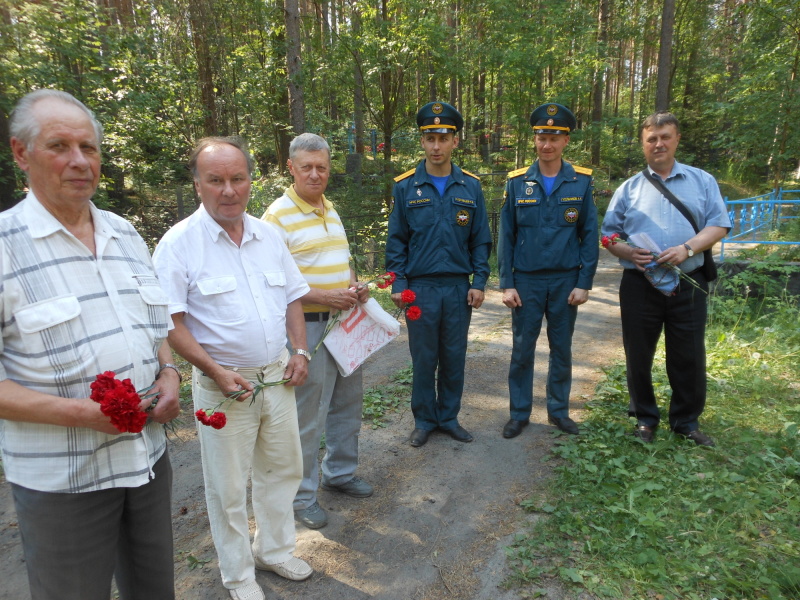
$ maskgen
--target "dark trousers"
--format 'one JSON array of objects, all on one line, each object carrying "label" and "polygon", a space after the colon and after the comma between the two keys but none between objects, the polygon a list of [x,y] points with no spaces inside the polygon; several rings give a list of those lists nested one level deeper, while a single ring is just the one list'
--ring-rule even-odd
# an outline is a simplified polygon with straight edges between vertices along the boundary
[{"label": "dark trousers", "polygon": [[523,305],[512,310],[513,345],[508,378],[510,401],[510,417],[515,420],[527,420],[532,412],[534,363],[536,344],[540,333],[543,317],[547,317],[547,334],[549,346],[549,360],[546,389],[547,413],[558,418],[568,417],[568,412],[572,378],[572,340],[578,307],[568,304],[569,295],[577,284],[578,270],[557,275],[537,276],[515,273],[515,287]]},{"label": "dark trousers", "polygon": [[468,334],[472,308],[466,303],[470,284],[464,276],[459,282],[451,285],[439,285],[447,282],[444,277],[437,281],[424,279],[412,280],[408,286],[417,294],[415,303],[422,311],[421,317],[415,321],[407,320],[409,344],[413,367],[413,375],[411,407],[415,420],[415,427],[429,431],[438,428],[451,429],[457,426],[464,383],[464,373]]},{"label": "dark trousers", "polygon": [[[628,386],[630,397],[629,415],[637,418],[639,423],[653,427],[658,425],[660,418],[652,382],[652,365],[658,341],[663,329],[665,334],[666,370],[672,393],[669,411],[669,427],[679,433],[688,433],[698,428],[698,419],[704,410],[706,399],[706,372],[705,327],[707,316],[707,295],[682,280],[674,296],[665,296],[654,288],[639,271],[631,269],[625,269],[619,291],[623,340],[626,357]],[[691,275],[704,290],[708,291],[708,283],[700,272]]]},{"label": "dark trousers", "polygon": [[29,577],[32,600],[109,600],[112,575],[116,577],[121,600],[174,600],[174,563],[171,512],[172,470],[166,451],[153,467],[155,478],[138,488],[119,488],[81,493],[54,493],[31,490],[12,483],[12,489]]}]

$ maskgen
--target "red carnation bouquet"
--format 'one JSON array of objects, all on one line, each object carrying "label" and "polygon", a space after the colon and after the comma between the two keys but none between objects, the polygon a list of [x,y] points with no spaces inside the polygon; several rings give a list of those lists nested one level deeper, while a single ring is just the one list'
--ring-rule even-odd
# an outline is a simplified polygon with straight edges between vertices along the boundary
[{"label": "red carnation bouquet", "polygon": [[[140,433],[145,425],[148,417],[147,413],[139,409],[142,400],[156,395],[141,395],[134,387],[129,379],[119,380],[112,371],[107,371],[96,376],[96,380],[90,385],[91,393],[90,398],[100,404],[101,412],[110,418],[111,423],[121,432]],[[145,394],[153,387],[151,386],[141,393]]]},{"label": "red carnation bouquet", "polygon": [[[422,312],[419,306],[408,306],[405,310],[407,320],[418,320],[421,316]],[[401,300],[405,303],[411,305],[416,299],[416,293],[410,289],[405,289],[401,294]]]}]

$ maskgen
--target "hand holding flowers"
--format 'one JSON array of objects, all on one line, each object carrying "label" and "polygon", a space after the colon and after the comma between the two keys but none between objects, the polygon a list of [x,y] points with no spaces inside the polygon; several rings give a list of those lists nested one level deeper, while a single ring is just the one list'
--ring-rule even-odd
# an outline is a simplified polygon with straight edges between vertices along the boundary
[{"label": "hand holding flowers", "polygon": [[645,275],[652,284],[660,291],[666,295],[673,295],[680,279],[706,294],[708,293],[691,277],[685,273],[677,266],[668,262],[658,262],[661,254],[640,247],[621,237],[619,233],[615,233],[610,236],[602,236],[601,245],[606,249],[619,243],[625,244],[635,250],[638,255],[646,253],[650,261],[642,268],[639,263],[629,258]]}]

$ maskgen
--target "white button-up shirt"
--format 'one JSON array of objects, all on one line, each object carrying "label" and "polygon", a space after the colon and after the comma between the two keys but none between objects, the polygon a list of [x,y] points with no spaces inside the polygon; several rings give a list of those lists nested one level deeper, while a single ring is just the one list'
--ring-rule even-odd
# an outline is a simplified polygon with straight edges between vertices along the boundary
[{"label": "white button-up shirt", "polygon": [[238,367],[255,367],[275,362],[286,345],[286,309],[288,304],[308,293],[309,288],[284,244],[270,226],[248,215],[244,215],[244,232],[241,245],[237,246],[223,229],[201,205],[195,213],[169,230],[158,244],[153,256],[160,283],[168,296],[170,314],[185,313],[184,323],[195,339],[219,365]]}]

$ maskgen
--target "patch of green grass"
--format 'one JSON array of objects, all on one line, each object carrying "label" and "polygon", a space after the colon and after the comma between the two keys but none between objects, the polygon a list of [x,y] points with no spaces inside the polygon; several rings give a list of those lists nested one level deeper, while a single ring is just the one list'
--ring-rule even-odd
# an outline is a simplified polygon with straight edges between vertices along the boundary
[{"label": "patch of green grass", "polygon": [[[560,438],[552,452],[556,474],[545,491],[522,504],[540,517],[528,532],[520,535],[508,551],[516,572],[510,583],[538,588],[543,577],[558,577],[568,585],[584,588],[601,598],[723,599],[795,599],[800,597],[800,437],[800,393],[796,382],[800,364],[800,310],[790,299],[770,297],[759,308],[749,307],[747,298],[727,299],[725,306],[711,306],[720,313],[708,329],[709,404],[703,418],[703,429],[718,441],[717,449],[701,448],[661,428],[654,443],[646,446],[631,436],[632,422],[627,416],[628,399],[624,363],[610,367],[597,388],[579,437]],[[663,369],[663,348],[657,353],[654,380],[662,414],[666,413],[670,391]]]},{"label": "patch of green grass", "polygon": [[412,377],[412,369],[410,365],[392,375],[389,383],[379,388],[377,387],[370,388],[364,391],[364,397],[362,414],[364,421],[369,422],[373,429],[386,426],[385,420],[388,414],[397,410],[410,402],[410,396]]}]

